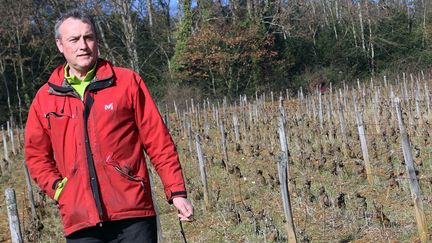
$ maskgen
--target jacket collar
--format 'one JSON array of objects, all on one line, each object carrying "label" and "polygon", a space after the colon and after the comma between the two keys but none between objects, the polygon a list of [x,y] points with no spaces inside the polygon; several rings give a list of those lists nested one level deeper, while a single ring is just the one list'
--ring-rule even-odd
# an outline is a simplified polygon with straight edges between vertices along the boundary
[{"label": "jacket collar", "polygon": [[[89,85],[88,90],[97,90],[105,88],[111,86],[113,82],[114,73],[113,72],[113,65],[109,62],[103,59],[98,59],[97,64],[95,77],[94,78]],[[66,64],[63,64],[55,69],[48,81],[49,88],[48,92],[57,95],[69,95],[79,97],[79,96],[69,83],[67,81],[64,76],[64,69]]]}]

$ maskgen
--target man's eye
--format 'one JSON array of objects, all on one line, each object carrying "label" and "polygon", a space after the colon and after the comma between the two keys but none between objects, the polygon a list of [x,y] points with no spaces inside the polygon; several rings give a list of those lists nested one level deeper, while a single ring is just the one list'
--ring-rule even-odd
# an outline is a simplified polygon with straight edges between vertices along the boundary
[{"label": "man's eye", "polygon": [[70,39],[70,42],[74,43],[78,41],[78,39]]}]

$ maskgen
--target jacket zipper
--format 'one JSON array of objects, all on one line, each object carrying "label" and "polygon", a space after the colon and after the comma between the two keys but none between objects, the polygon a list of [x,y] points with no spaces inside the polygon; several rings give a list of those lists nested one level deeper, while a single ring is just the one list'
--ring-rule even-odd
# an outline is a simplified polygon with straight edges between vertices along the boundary
[{"label": "jacket zipper", "polygon": [[122,170],[119,166],[117,166],[117,165],[113,167],[120,173],[125,176],[129,179],[135,181],[140,182],[141,186],[143,187],[144,193],[144,195],[146,191],[145,190],[145,183],[143,178],[141,178],[134,176],[130,175]]},{"label": "jacket zipper", "polygon": [[[102,222],[104,217],[104,212],[103,212],[99,186],[97,180],[97,176],[94,162],[89,139],[88,132],[88,120],[90,112],[92,106],[94,101],[92,96],[90,95],[90,91],[94,90],[103,89],[108,87],[112,85],[113,81],[112,77],[100,80],[95,79],[88,85],[84,91],[84,95],[81,99],[84,105],[83,117],[84,127],[84,135],[86,151],[89,173],[91,190],[94,198],[100,221],[98,226],[102,226]],[[54,90],[54,94],[61,95],[66,92],[72,91],[73,97],[80,98],[81,96],[77,94],[77,92],[64,79],[62,86],[57,86],[50,83],[50,87]],[[60,90],[65,87],[63,85],[67,86],[68,90]],[[48,124],[50,127],[49,115],[48,118]]]}]

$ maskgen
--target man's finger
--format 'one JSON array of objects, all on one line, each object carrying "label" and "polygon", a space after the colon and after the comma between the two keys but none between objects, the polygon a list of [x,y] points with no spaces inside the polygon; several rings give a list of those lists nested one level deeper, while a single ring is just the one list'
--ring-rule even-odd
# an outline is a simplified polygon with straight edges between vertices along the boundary
[{"label": "man's finger", "polygon": [[189,210],[185,209],[186,210],[179,210],[179,215],[182,215],[180,216],[188,218],[192,216],[193,216],[193,212]]},{"label": "man's finger", "polygon": [[178,214],[178,216],[182,222],[183,221],[192,222],[193,220],[193,216],[192,215],[188,217],[186,217],[180,214]]}]

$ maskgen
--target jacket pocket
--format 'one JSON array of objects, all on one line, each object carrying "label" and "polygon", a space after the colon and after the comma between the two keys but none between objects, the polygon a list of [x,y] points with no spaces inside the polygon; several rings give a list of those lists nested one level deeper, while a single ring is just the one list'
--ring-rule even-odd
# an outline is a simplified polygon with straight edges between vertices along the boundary
[{"label": "jacket pocket", "polygon": [[45,118],[47,119],[47,128],[49,129],[53,129],[58,130],[56,129],[61,128],[62,125],[68,125],[66,124],[70,121],[68,120],[75,117],[74,116],[69,114],[60,113],[53,111],[52,111],[45,114]]},{"label": "jacket pocket", "polygon": [[145,179],[141,177],[134,175],[133,175],[129,172],[128,172],[123,169],[117,164],[110,162],[112,163],[107,163],[111,166],[123,177],[131,181],[138,183],[140,183],[142,188],[144,192],[144,194],[146,194]]}]

